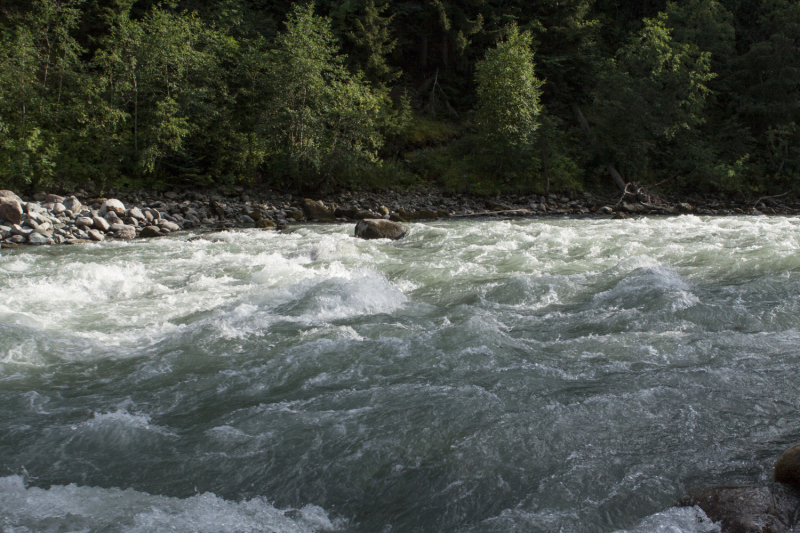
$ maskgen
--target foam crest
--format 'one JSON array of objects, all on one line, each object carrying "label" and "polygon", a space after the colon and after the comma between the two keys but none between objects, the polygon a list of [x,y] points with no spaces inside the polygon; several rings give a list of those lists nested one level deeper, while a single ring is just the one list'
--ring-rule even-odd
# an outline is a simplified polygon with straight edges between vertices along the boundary
[{"label": "foam crest", "polygon": [[26,486],[21,476],[0,477],[0,516],[4,517],[2,524],[5,531],[103,531],[125,533],[175,532],[198,533],[240,532],[309,533],[338,530],[344,525],[343,521],[330,519],[322,508],[308,504],[300,509],[278,510],[265,499],[255,498],[237,503],[225,500],[209,492],[184,499],[152,495],[130,489],[80,487],[73,484],[45,489]]},{"label": "foam crest", "polygon": [[650,516],[641,521],[637,526],[629,530],[620,530],[614,533],[719,533],[721,530],[719,525],[711,521],[699,507],[682,507],[668,509]]}]

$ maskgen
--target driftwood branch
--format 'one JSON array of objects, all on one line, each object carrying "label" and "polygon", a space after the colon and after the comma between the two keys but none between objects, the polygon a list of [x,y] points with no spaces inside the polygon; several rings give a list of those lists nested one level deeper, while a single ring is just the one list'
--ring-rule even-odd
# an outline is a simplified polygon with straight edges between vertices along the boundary
[{"label": "driftwood branch", "polygon": [[769,199],[779,198],[785,196],[789,194],[788,190],[787,192],[784,193],[779,195],[767,196],[762,197],[757,200],[754,204],[753,208],[755,209],[758,204],[764,200]]}]

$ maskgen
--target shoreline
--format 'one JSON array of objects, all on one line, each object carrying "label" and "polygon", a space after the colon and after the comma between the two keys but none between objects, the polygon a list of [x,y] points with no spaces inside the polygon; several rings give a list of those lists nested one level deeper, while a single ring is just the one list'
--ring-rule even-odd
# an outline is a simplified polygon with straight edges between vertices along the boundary
[{"label": "shoreline", "polygon": [[445,192],[423,188],[406,191],[358,192],[339,192],[313,199],[267,190],[236,188],[229,190],[166,192],[140,190],[114,192],[103,198],[81,188],[64,196],[40,193],[30,198],[23,198],[10,191],[0,191],[0,248],[19,248],[31,245],[73,244],[158,237],[187,230],[223,231],[233,229],[259,228],[264,230],[283,229],[297,223],[314,223],[350,224],[366,219],[385,219],[402,223],[436,220],[489,218],[494,219],[572,217],[599,219],[626,219],[641,216],[676,216],[686,214],[702,216],[800,216],[800,200],[794,197],[765,197],[754,200],[709,196],[682,200],[628,195],[623,199],[584,193],[577,195],[508,195],[491,198]]}]

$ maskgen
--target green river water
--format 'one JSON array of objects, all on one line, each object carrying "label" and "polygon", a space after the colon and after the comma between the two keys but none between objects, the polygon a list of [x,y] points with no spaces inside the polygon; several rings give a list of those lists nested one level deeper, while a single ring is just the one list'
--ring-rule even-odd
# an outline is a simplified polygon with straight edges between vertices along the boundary
[{"label": "green river water", "polygon": [[717,532],[699,509],[671,507],[689,489],[715,484],[770,480],[773,461],[786,448],[800,441],[800,218],[704,218],[684,216],[621,221],[567,219],[412,223],[407,238],[396,242],[355,240],[352,226],[300,226],[288,234],[252,230],[211,234],[181,234],[159,240],[2,250],[0,270],[0,528],[2,532],[463,532]]}]

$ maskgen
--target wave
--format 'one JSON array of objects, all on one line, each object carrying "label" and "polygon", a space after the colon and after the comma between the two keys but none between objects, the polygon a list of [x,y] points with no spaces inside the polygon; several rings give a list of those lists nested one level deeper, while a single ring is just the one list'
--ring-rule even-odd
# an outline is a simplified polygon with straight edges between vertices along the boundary
[{"label": "wave", "polygon": [[178,498],[154,495],[129,489],[82,487],[72,484],[45,489],[27,486],[22,476],[0,477],[0,514],[3,531],[97,531],[127,533],[163,532],[210,533],[231,532],[310,533],[340,530],[347,523],[341,519],[332,520],[322,507],[307,505],[299,509],[277,509],[264,498],[255,498],[238,502],[225,500],[212,493],[205,493],[187,498]]}]

